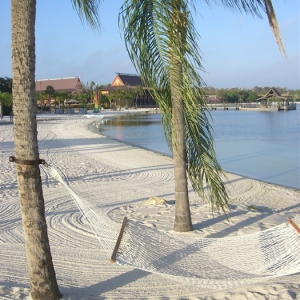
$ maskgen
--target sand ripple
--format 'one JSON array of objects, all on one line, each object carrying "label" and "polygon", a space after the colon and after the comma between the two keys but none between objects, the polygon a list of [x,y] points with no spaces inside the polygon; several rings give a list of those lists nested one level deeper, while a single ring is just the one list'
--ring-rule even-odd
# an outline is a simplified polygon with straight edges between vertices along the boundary
[{"label": "sand ripple", "polygon": [[[174,215],[173,169],[171,158],[126,145],[91,132],[87,130],[88,123],[93,121],[82,118],[70,118],[70,119],[38,122],[38,134],[41,157],[60,171],[63,177],[78,194],[82,198],[87,200],[93,209],[105,220],[118,224],[125,215],[131,219],[159,230],[172,231]],[[300,296],[299,274],[280,278],[261,285],[255,285],[234,290],[211,293],[140,270],[118,266],[109,262],[109,257],[100,246],[86,220],[80,213],[65,189],[41,169],[46,210],[46,215],[52,254],[60,290],[64,295],[64,299],[74,300],[85,299],[219,299],[293,299]],[[300,192],[231,174],[229,174],[226,183],[230,192],[231,203],[228,212],[230,224],[223,215],[216,215],[211,219],[209,206],[201,202],[193,192],[190,193],[191,211],[195,230],[192,234],[204,237],[219,237],[244,234],[268,228],[283,222],[292,215],[300,214]],[[29,299],[27,266],[14,165],[8,162],[8,156],[13,155],[12,126],[1,126],[0,137],[0,162],[1,166],[0,179],[0,299]],[[151,195],[166,198],[167,205],[145,207],[144,203]]]}]

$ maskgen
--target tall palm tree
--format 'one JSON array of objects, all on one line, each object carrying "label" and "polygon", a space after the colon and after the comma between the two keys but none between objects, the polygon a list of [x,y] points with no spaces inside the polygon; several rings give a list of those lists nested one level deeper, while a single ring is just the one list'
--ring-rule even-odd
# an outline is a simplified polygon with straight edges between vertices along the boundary
[{"label": "tall palm tree", "polygon": [[[32,299],[45,299],[52,300],[61,298],[57,283],[51,255],[46,223],[43,193],[40,172],[38,165],[39,161],[39,154],[37,136],[36,107],[35,98],[35,34],[36,0],[11,0],[12,38],[12,57],[13,91],[14,129],[14,141],[15,149],[17,178],[22,220],[24,230],[26,254],[27,254],[31,293]],[[86,20],[94,28],[99,26],[98,14],[97,13],[100,0],[71,0],[74,8],[79,14],[82,20]]]},{"label": "tall palm tree", "polygon": [[[190,0],[126,0],[120,11],[119,22],[120,26],[123,30],[127,49],[131,59],[146,85],[150,88],[162,111],[165,136],[173,155],[175,186],[175,214],[174,231],[189,231],[193,229],[190,214],[188,192],[188,177],[194,189],[200,197],[207,200],[213,210],[225,212],[229,198],[224,182],[224,174],[216,158],[209,119],[210,115],[202,93],[201,88],[204,84],[198,72],[203,69],[201,62],[200,52],[197,44],[198,34],[194,26],[191,10],[196,8],[196,1]],[[276,19],[271,0],[205,0],[204,3],[217,2],[231,9],[235,9],[261,17],[261,11],[266,12],[272,29],[280,48],[284,52]]]}]

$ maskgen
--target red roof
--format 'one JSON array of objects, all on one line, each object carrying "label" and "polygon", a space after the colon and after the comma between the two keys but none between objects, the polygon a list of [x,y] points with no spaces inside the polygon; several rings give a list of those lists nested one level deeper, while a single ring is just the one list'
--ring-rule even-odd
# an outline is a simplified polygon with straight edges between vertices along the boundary
[{"label": "red roof", "polygon": [[76,85],[81,82],[80,81],[79,77],[70,77],[66,78],[60,78],[41,80],[36,80],[35,82],[36,92],[41,92],[45,91],[48,86],[52,86],[56,92],[63,91],[68,92],[72,92],[76,90]]}]

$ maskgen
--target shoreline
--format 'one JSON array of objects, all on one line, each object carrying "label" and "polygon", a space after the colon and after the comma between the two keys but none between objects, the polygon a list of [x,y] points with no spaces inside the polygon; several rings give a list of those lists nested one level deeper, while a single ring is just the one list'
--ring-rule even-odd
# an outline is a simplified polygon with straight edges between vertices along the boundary
[{"label": "shoreline", "polygon": [[[63,119],[76,118],[83,118],[87,117],[91,121],[88,125],[88,129],[92,132],[97,134],[100,136],[104,136],[109,139],[117,141],[136,148],[154,152],[155,153],[171,158],[172,156],[162,152],[158,151],[145,147],[140,146],[120,140],[111,136],[107,136],[103,134],[96,130],[93,130],[92,126],[96,127],[93,123],[98,120],[103,120],[104,118],[111,119],[130,114],[141,114],[154,113],[153,110],[155,109],[133,109],[135,110],[124,111],[126,110],[120,111],[103,111],[99,114],[89,113],[88,115],[72,114],[49,114],[41,113],[37,114],[37,122],[50,121],[57,121]],[[264,180],[249,176],[234,172],[231,172],[224,169],[223,171],[226,173],[235,175],[255,180],[263,182],[269,184],[297,191],[300,191],[300,188],[295,187],[269,181]],[[4,116],[3,119],[0,119],[0,125],[7,124],[13,124],[9,120],[9,116]],[[298,101],[297,104],[300,104]]]},{"label": "shoreline", "polygon": [[[89,130],[88,125],[92,119],[79,117],[66,117],[38,122],[38,132],[40,155],[63,175],[70,185],[103,219],[118,225],[121,218],[125,215],[131,220],[160,231],[172,232],[172,227],[174,216],[174,185],[172,159],[154,152],[125,144]],[[182,299],[197,300],[228,299],[233,300],[257,298],[264,299],[297,299],[300,295],[300,273],[271,279],[271,280],[222,291],[210,291],[184,283],[175,281],[167,277],[126,266],[111,264],[88,224],[63,186],[51,178],[41,169],[50,244],[59,287],[64,300],[101,299],[161,299],[178,300]],[[196,195],[191,191],[190,199],[194,232],[187,234],[199,237],[222,237],[239,236],[268,229],[287,221],[287,219],[300,214],[299,191],[297,191],[232,174],[228,174],[227,184],[230,189],[231,200],[230,225],[223,215],[215,215],[212,219],[208,205],[201,203]],[[1,266],[0,283],[0,298],[30,300],[25,251],[14,165],[8,162],[8,158],[13,152],[13,137],[12,126],[2,126],[0,133],[0,180],[1,184],[0,203],[0,262]],[[144,205],[150,196],[159,196],[167,201],[167,205]]]},{"label": "shoreline", "polygon": [[[172,158],[172,156],[162,152],[158,151],[145,147],[140,146],[115,138],[111,136],[108,136],[90,128],[89,129],[89,130],[97,134],[102,135],[109,139],[117,141],[136,148],[154,152],[155,153],[171,158]],[[227,174],[230,174],[239,176],[263,182],[268,184],[275,185],[288,189],[294,190],[296,191],[300,191],[300,188],[289,186],[282,184],[276,183],[269,181],[264,180],[249,176],[245,176],[245,175],[233,172],[228,171],[224,169],[223,171]],[[89,124],[90,126],[94,126],[93,124]]]},{"label": "shoreline", "polygon": [[[152,149],[133,144],[111,136],[109,136],[99,132],[97,126],[96,128],[95,122],[91,122],[89,125],[89,130],[97,134],[102,135],[110,139],[115,140],[130,146],[150,151],[168,157],[172,158],[172,155],[164,153],[165,152],[156,151]],[[224,169],[223,170],[224,172],[243,177],[263,182],[268,184],[277,185],[281,187],[282,187],[293,190],[300,191],[300,188],[299,188],[292,186],[282,184],[273,182],[271,181],[264,180],[246,175],[234,172],[228,171]],[[118,117],[121,115],[114,115],[109,118],[109,119],[113,119]],[[134,113],[135,112],[131,113],[134,114]]]}]

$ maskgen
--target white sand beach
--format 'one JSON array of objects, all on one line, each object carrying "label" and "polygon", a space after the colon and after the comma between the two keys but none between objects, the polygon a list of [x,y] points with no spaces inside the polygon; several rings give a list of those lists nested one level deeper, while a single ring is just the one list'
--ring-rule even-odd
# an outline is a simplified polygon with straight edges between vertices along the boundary
[{"label": "white sand beach", "polygon": [[[46,114],[38,116],[38,133],[40,156],[60,172],[79,196],[85,199],[98,214],[119,224],[124,217],[160,231],[172,232],[174,217],[174,187],[172,161],[170,157],[135,147],[110,139],[88,130],[88,124],[101,122],[101,118],[92,116]],[[64,187],[52,178],[42,168],[43,187],[50,245],[59,288],[64,300],[101,299],[162,299],[166,300],[185,299],[193,300],[198,299],[300,299],[300,273],[271,279],[266,281],[231,289],[211,291],[171,279],[162,275],[111,263],[95,237],[87,221],[82,215]],[[230,236],[239,236],[264,230],[285,222],[289,219],[300,215],[300,191],[255,180],[228,173],[226,184],[230,193],[229,223],[224,215],[215,215],[211,217],[208,205],[200,202],[198,198],[191,190],[190,195],[192,218],[194,230],[186,235],[202,238],[222,238]],[[5,116],[0,126],[0,299],[31,299],[24,242],[14,164],[9,162],[9,156],[14,155],[13,140],[13,126]],[[150,196],[162,197],[167,201],[167,205],[144,205]],[[110,117],[115,113],[106,113],[105,117]]]}]

